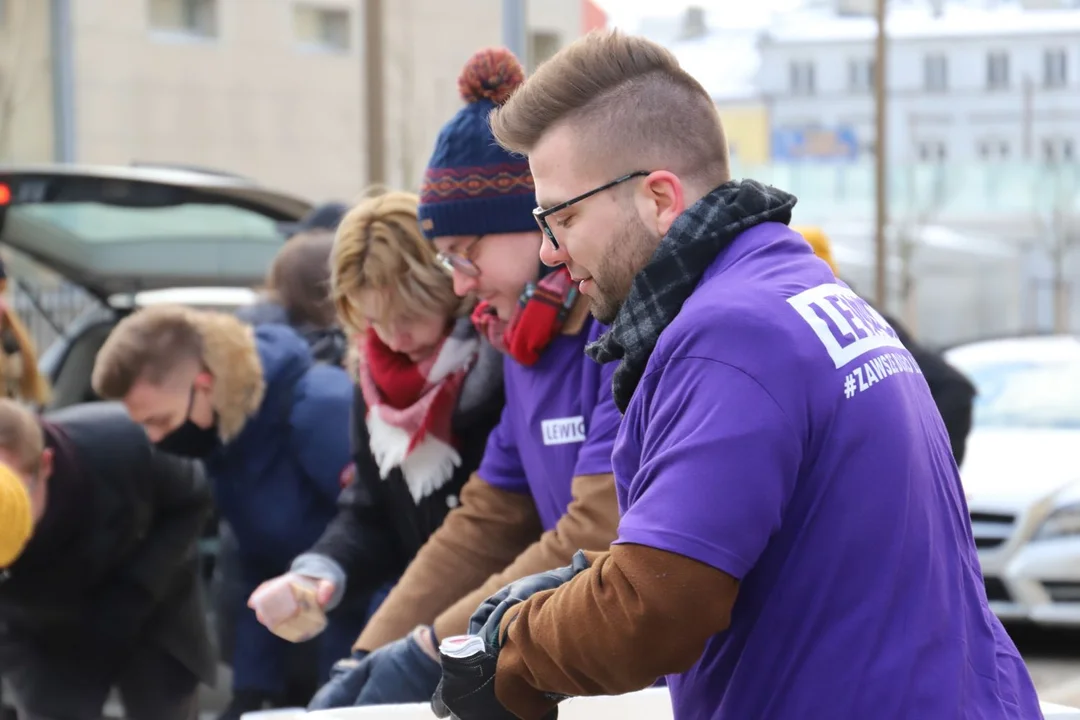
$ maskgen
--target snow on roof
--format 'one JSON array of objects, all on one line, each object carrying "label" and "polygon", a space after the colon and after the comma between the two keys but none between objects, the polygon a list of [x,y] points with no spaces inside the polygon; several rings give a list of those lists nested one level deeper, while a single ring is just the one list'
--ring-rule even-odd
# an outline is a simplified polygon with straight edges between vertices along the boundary
[{"label": "snow on roof", "polygon": [[710,8],[706,13],[706,32],[702,37],[682,38],[683,16],[657,16],[643,18],[639,24],[639,33],[668,47],[676,56],[682,67],[699,81],[715,101],[746,99],[759,95],[756,80],[761,60],[758,42],[763,30],[772,21],[773,11],[756,9],[753,4],[744,4],[738,12],[724,12]]},{"label": "snow on roof", "polygon": [[668,46],[677,57],[682,68],[698,80],[715,101],[751,98],[759,94],[756,80],[762,57],[757,47],[759,31],[711,31],[705,37],[676,42]]},{"label": "snow on roof", "polygon": [[[664,45],[673,51],[683,67],[701,83],[716,101],[749,99],[758,96],[757,77],[761,62],[760,42],[780,43],[870,42],[876,35],[876,22],[872,16],[842,16],[829,9],[829,2],[808,3],[797,10],[797,0],[771,0],[767,2],[734,4],[729,0],[695,3],[705,10],[706,34],[693,38],[682,38],[685,15],[672,13],[639,19],[636,32]],[[941,16],[935,17],[929,0],[891,0],[887,29],[892,38],[975,37],[1052,33],[1080,33],[1080,10],[1024,10],[1018,3],[988,4],[983,0],[953,0],[945,2]]]},{"label": "snow on roof", "polygon": [[[1016,4],[990,8],[947,3],[940,17],[935,17],[930,7],[922,3],[889,10],[886,29],[891,39],[966,38],[994,36],[1011,36],[1080,33],[1080,10],[1025,10]],[[823,10],[806,10],[781,15],[765,32],[767,42],[782,43],[868,42],[876,37],[877,27],[873,16],[842,16]]]}]

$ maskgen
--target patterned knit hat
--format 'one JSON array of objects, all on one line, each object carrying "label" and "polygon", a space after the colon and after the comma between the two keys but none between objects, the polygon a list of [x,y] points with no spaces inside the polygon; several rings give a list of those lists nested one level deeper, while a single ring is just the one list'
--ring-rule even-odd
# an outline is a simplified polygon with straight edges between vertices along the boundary
[{"label": "patterned knit hat", "polygon": [[489,48],[478,52],[469,60],[458,80],[459,93],[467,103],[441,130],[423,180],[418,216],[422,230],[427,238],[454,236],[526,232],[538,229],[531,213],[536,204],[533,180],[526,157],[512,155],[495,142],[489,124],[489,115],[496,106],[506,101],[524,79],[524,71],[515,56],[505,48]]},{"label": "patterned knit hat", "polygon": [[33,527],[31,503],[26,487],[20,478],[5,465],[0,464],[0,568],[7,568],[19,557],[30,537]]}]

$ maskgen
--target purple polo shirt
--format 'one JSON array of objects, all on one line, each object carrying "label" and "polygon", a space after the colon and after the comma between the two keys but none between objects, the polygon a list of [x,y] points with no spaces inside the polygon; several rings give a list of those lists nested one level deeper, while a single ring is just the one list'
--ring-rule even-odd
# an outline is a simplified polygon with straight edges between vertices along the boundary
[{"label": "purple polo shirt", "polygon": [[612,447],[621,418],[612,396],[611,380],[615,365],[600,366],[584,354],[584,347],[605,331],[605,327],[590,317],[578,334],[556,336],[535,365],[526,367],[507,357],[504,361],[505,406],[499,423],[489,437],[478,475],[492,486],[512,491],[531,494],[536,504],[544,529],[549,531],[565,513],[572,499],[571,482],[575,476],[612,473]]},{"label": "purple polo shirt", "polygon": [[676,319],[663,332],[625,416],[615,448],[614,467],[622,516],[618,542],[643,544],[696,559],[741,581],[729,629],[711,638],[697,664],[684,673],[667,677],[677,720],[904,718],[914,720],[1041,717],[1035,690],[1016,648],[988,608],[964,498],[945,429],[919,367],[880,315],[834,276],[797,233],[771,222],[744,232],[710,267]]}]

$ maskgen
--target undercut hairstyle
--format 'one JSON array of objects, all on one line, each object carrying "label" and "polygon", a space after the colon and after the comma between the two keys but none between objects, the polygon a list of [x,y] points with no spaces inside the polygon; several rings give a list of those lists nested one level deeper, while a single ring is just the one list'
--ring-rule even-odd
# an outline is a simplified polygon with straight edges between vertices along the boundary
[{"label": "undercut hairstyle", "polygon": [[493,110],[490,119],[494,138],[507,150],[528,155],[550,129],[562,124],[569,124],[579,140],[574,156],[582,156],[612,179],[628,172],[667,170],[685,179],[714,187],[730,179],[728,147],[715,103],[701,84],[681,67],[672,52],[653,41],[615,31],[594,31],[565,47],[536,70],[504,105]]},{"label": "undercut hairstyle", "polygon": [[180,305],[157,305],[140,310],[121,320],[112,331],[96,357],[92,378],[94,392],[107,401],[123,399],[137,382],[144,381],[155,386],[164,386],[173,381],[178,371],[203,362],[204,348],[202,335],[195,320],[196,311]]}]

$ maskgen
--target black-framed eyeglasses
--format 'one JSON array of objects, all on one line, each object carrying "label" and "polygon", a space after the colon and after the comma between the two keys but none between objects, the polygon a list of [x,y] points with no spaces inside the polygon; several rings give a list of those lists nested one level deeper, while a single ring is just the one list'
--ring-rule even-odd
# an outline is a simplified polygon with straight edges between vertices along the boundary
[{"label": "black-framed eyeglasses", "polygon": [[651,171],[635,171],[617,178],[609,182],[549,208],[542,208],[538,207],[533,210],[533,216],[546,237],[551,243],[554,249],[559,250],[559,245],[549,224],[547,218],[553,214],[561,211],[599,193],[628,181],[637,177],[650,175]]}]

